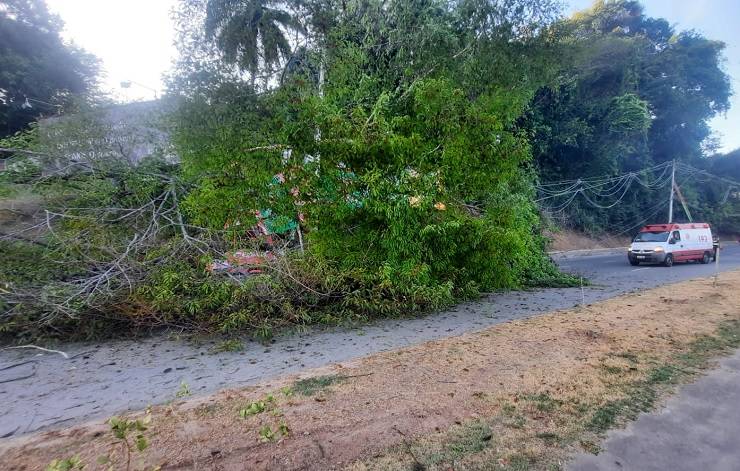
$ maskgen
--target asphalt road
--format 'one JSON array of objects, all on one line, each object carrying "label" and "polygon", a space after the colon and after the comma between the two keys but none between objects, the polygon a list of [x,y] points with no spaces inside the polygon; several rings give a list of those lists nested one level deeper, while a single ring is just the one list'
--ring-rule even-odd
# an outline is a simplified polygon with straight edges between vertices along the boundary
[{"label": "asphalt road", "polygon": [[610,253],[603,255],[579,256],[569,256],[559,257],[558,263],[562,269],[569,272],[582,274],[595,285],[604,287],[609,291],[622,292],[650,288],[665,284],[683,281],[690,279],[711,276],[720,271],[732,270],[740,268],[740,246],[734,243],[724,246],[719,258],[719,266],[712,263],[705,265],[693,262],[685,263],[677,263],[671,268],[654,265],[642,265],[634,267],[629,264],[625,253]]},{"label": "asphalt road", "polygon": [[[677,264],[671,268],[630,266],[624,253],[615,254],[558,256],[558,262],[564,270],[581,275],[590,280],[591,285],[584,288],[552,289],[492,294],[480,300],[421,318],[383,320],[356,328],[310,329],[301,333],[279,337],[267,345],[252,341],[244,341],[244,351],[210,354],[215,341],[196,345],[162,336],[133,341],[115,341],[97,344],[73,344],[56,346],[70,355],[69,360],[52,353],[40,354],[32,350],[0,350],[0,438],[15,436],[46,428],[60,427],[87,420],[102,418],[176,399],[176,395],[184,382],[193,395],[204,395],[220,389],[255,384],[276,376],[349,360],[377,352],[481,329],[495,324],[610,298],[624,293],[716,274],[716,265]],[[719,271],[740,269],[740,247],[732,245],[722,251]]]}]

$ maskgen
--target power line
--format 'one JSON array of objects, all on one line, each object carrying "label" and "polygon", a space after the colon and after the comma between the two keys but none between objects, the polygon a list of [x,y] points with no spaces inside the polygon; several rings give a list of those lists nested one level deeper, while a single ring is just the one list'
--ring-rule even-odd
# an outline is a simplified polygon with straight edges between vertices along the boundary
[{"label": "power line", "polygon": [[[622,203],[629,193],[630,189],[637,185],[651,192],[665,188],[672,183],[673,162],[665,162],[645,169],[612,176],[608,175],[572,180],[549,182],[535,185],[540,197],[534,201],[541,209],[552,217],[565,217],[565,211],[579,200],[579,195],[587,205],[600,210],[609,210]],[[680,177],[679,188],[690,182],[706,184],[712,181],[721,182],[728,186],[719,205],[725,204],[729,198],[733,188],[740,188],[740,182],[713,174],[684,163],[676,162],[675,167],[677,172],[676,177]],[[668,205],[668,201],[661,197],[658,203],[646,209],[641,209],[641,216],[646,216],[634,225],[620,231],[615,235],[621,235],[642,226],[656,216]],[[703,208],[685,202],[688,206],[703,212]]]},{"label": "power line", "polygon": [[671,162],[664,162],[666,163],[656,165],[648,168],[619,175],[609,175],[583,178],[558,181],[543,183],[537,185],[537,189],[554,186],[571,184],[588,183],[593,183],[597,184],[617,180],[626,176],[639,174],[670,167]]},{"label": "power line", "polygon": [[[577,200],[579,194],[590,206],[600,209],[610,209],[621,203],[627,195],[629,190],[635,183],[650,191],[664,188],[671,180],[670,170],[672,163],[666,162],[645,169],[614,176],[599,176],[574,180],[567,180],[551,182],[536,185],[537,192],[542,196],[534,201],[541,205],[545,201],[565,198],[564,202],[545,208],[552,212],[560,212],[566,209]],[[740,189],[740,182],[715,175],[681,162],[677,162],[676,166],[685,176],[691,178],[700,183],[707,183],[712,179]],[[597,200],[618,197],[614,202],[603,202]],[[660,172],[660,174],[650,179],[644,179],[652,173]],[[723,198],[723,205],[728,198]]]},{"label": "power line", "polygon": [[[637,184],[649,190],[656,190],[664,187],[670,182],[670,174],[669,170],[671,163],[667,162],[641,170],[614,176],[603,176],[572,180],[553,182],[537,185],[537,190],[542,196],[534,202],[541,204],[545,201],[561,198],[567,198],[564,202],[544,209],[554,213],[561,212],[574,203],[579,194],[590,205],[599,209],[609,209],[614,207],[624,200],[633,184]],[[609,202],[597,201],[617,197],[615,201]],[[657,172],[661,173],[649,179],[645,177]]]},{"label": "power line", "polygon": [[648,216],[636,224],[614,235],[618,236],[634,230],[639,227],[644,227],[645,223],[649,221],[664,209],[667,205],[667,201],[663,201],[655,205],[645,212],[654,211],[648,215]]},{"label": "power line", "polygon": [[740,187],[740,182],[734,181],[734,180],[718,176],[710,173],[704,170],[698,169],[694,167],[687,164],[678,162],[677,166],[685,171],[689,172],[689,176],[694,175],[702,175],[706,177],[720,181],[736,187]]}]

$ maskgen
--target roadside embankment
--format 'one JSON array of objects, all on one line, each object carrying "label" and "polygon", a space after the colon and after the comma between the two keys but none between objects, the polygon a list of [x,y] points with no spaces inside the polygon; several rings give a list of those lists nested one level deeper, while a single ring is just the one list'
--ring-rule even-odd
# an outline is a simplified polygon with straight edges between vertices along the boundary
[{"label": "roadside embankment", "polygon": [[575,251],[596,250],[625,247],[629,245],[631,238],[634,234],[629,234],[611,235],[606,233],[599,235],[591,235],[574,230],[565,229],[561,229],[557,231],[545,231],[545,237],[549,240],[548,249],[553,252],[564,252]]}]

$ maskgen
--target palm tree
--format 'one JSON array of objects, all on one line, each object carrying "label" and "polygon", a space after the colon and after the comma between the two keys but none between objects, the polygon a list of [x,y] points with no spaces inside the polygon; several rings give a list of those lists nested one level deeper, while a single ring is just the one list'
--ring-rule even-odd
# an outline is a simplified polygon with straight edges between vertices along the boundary
[{"label": "palm tree", "polygon": [[267,76],[291,56],[291,47],[286,35],[289,30],[299,31],[301,28],[298,22],[287,12],[274,6],[285,4],[269,0],[207,0],[206,33],[216,41],[226,61],[237,65],[250,74],[252,87],[260,71]]}]

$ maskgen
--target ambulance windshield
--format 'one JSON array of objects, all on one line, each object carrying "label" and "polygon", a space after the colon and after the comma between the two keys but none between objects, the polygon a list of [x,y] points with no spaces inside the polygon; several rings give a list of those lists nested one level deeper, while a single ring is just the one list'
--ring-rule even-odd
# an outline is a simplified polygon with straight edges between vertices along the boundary
[{"label": "ambulance windshield", "polygon": [[669,236],[669,232],[639,232],[632,242],[666,242]]}]

